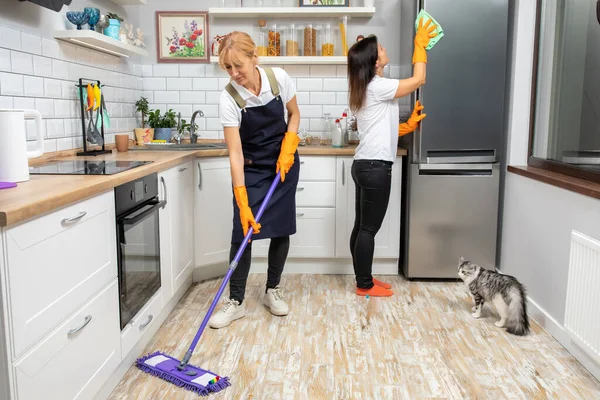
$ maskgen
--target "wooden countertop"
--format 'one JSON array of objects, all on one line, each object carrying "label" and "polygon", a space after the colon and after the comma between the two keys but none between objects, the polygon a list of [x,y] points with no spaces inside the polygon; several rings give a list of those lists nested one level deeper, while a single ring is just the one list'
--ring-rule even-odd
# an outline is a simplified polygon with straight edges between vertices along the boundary
[{"label": "wooden countertop", "polygon": [[[176,151],[164,151],[139,150],[120,153],[114,151],[110,154],[93,157],[79,157],[74,155],[75,151],[58,153],[54,155],[46,155],[38,159],[30,160],[30,165],[36,165],[44,162],[62,160],[83,160],[148,161],[152,163],[112,175],[30,175],[30,180],[26,182],[19,182],[16,188],[0,190],[0,227],[7,227],[96,195],[127,182],[137,179],[151,173],[162,171],[199,157],[212,157],[227,156],[227,149],[212,149],[210,150]],[[301,146],[297,149],[300,155],[353,155],[356,147],[336,148],[321,146]],[[403,156],[407,154],[406,150],[398,148],[398,156]]]}]

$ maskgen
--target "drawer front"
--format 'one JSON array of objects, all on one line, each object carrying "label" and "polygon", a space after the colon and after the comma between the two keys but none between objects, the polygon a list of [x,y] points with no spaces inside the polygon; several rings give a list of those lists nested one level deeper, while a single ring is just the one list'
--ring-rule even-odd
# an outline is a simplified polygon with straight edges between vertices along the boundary
[{"label": "drawer front", "polygon": [[308,182],[300,181],[297,186],[296,193],[296,207],[335,207],[335,195],[336,187],[335,182]]},{"label": "drawer front", "polygon": [[[101,195],[96,201],[102,200],[102,208],[99,203],[93,202],[95,209],[104,209],[99,213],[88,213],[81,219],[66,228],[60,226],[61,219],[74,214],[74,210],[89,210],[93,208],[77,207],[60,215],[43,217],[45,221],[43,226],[36,221],[6,231],[8,269],[8,277],[13,337],[13,349],[16,358],[88,300],[111,280],[117,276],[114,200],[112,196]],[[35,236],[34,227],[52,236],[38,235],[35,240],[24,236],[25,231]],[[45,227],[46,223],[55,227]]]},{"label": "drawer front", "polygon": [[336,162],[336,158],[333,156],[300,156],[300,170],[299,181],[328,181],[335,182]]},{"label": "drawer front", "polygon": [[[290,236],[290,246],[288,257],[297,258],[330,258],[334,257],[335,243],[335,208],[297,208],[297,231],[295,235]],[[269,248],[270,240],[260,240],[252,243],[252,255],[258,257],[267,257]]]},{"label": "drawer front", "polygon": [[155,294],[121,332],[120,336],[121,346],[121,355],[123,360],[133,348],[142,336],[156,321],[163,307],[163,302],[162,289],[159,289]]},{"label": "drawer front", "polygon": [[25,249],[29,248],[43,241],[61,233],[75,228],[85,222],[99,215],[107,212],[110,208],[114,209],[114,193],[112,190],[102,194],[66,207],[9,229],[8,231],[20,248]]},{"label": "drawer front", "polygon": [[[118,284],[116,278],[112,283],[54,331],[21,360],[14,365],[18,398],[22,400],[37,399],[91,399],[98,391],[118,366],[120,362]],[[82,328],[73,334],[77,328]]]}]

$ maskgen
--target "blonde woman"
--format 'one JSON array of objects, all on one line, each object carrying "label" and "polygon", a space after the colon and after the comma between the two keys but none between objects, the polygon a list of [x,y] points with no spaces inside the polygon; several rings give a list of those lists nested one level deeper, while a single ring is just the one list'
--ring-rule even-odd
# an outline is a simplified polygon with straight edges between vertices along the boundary
[{"label": "blonde woman", "polygon": [[[271,238],[268,256],[268,274],[264,298],[264,303],[273,315],[284,316],[290,312],[279,284],[289,250],[289,236],[296,232],[295,194],[299,176],[299,159],[297,151],[299,140],[297,133],[300,120],[300,114],[296,99],[294,82],[282,68],[263,68],[259,66],[255,43],[247,33],[234,31],[225,37],[219,47],[219,63],[232,79],[220,96],[219,113],[229,153],[234,199],[233,203],[234,213],[230,255],[230,263],[240,246],[250,226],[254,228],[253,240]],[[223,307],[210,318],[209,325],[214,328],[225,327],[235,320],[245,316],[244,300],[246,283],[251,263],[251,241],[247,246],[230,280],[230,297],[226,298]],[[281,171],[281,179],[262,217],[259,225],[254,218],[278,171]],[[287,110],[287,124],[284,118]]]}]

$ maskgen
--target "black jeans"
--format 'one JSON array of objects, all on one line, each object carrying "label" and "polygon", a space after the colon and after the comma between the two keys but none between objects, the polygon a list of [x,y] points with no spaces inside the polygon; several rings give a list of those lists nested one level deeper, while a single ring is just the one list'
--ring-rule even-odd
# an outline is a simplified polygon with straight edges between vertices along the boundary
[{"label": "black jeans", "polygon": [[356,188],[355,221],[350,240],[350,249],[358,288],[369,289],[373,286],[372,271],[375,237],[380,228],[385,216],[389,201],[391,186],[391,179],[392,163],[387,161],[373,160],[354,160],[351,171]]},{"label": "black jeans", "polygon": [[[268,260],[267,289],[275,288],[280,282],[281,277],[287,257],[290,243],[289,236],[271,238],[268,256]],[[253,242],[249,242],[246,247],[235,270],[234,270],[230,279],[230,298],[237,301],[241,304],[244,299],[247,280],[251,264],[251,247]],[[230,250],[230,263],[232,262],[241,244],[242,243],[232,243]]]}]

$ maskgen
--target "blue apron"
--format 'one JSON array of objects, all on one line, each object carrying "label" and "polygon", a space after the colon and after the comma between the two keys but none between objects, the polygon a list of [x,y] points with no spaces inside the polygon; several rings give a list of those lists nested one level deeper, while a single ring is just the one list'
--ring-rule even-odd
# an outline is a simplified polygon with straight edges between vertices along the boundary
[{"label": "blue apron", "polygon": [[[287,130],[287,125],[284,118],[285,106],[279,94],[279,89],[271,69],[266,66],[265,70],[271,84],[271,91],[276,97],[264,106],[245,108],[245,103],[230,83],[226,88],[242,109],[242,118],[239,130],[244,158],[244,173],[249,205],[255,217],[276,175],[276,163],[279,157],[283,139]],[[252,235],[252,240],[288,236],[296,233],[296,205],[295,198],[299,175],[299,158],[297,150],[294,156],[294,163],[289,171],[285,176],[285,182],[279,182],[259,222],[261,226],[260,233]],[[233,226],[231,243],[241,243],[244,237],[240,219],[239,208],[233,196]]]}]

